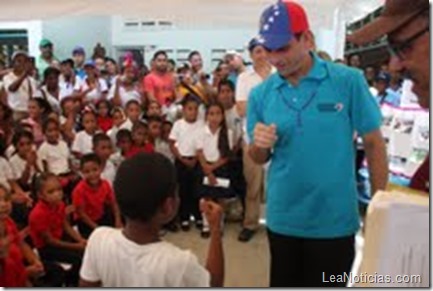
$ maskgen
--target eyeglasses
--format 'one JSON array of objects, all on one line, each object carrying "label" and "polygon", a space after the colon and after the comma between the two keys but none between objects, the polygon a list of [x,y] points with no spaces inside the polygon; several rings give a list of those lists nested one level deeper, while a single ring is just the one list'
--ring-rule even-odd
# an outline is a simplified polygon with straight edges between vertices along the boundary
[{"label": "eyeglasses", "polygon": [[427,26],[427,27],[416,33],[412,36],[403,41],[393,42],[392,41],[388,39],[388,42],[387,47],[389,52],[392,56],[396,56],[400,58],[400,59],[404,59],[405,56],[409,49],[412,48],[413,43],[419,38],[429,31],[429,26]]}]

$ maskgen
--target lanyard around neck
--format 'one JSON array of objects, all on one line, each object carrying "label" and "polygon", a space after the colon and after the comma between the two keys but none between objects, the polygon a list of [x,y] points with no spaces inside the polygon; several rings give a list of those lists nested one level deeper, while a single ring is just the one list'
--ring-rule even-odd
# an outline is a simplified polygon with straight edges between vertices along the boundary
[{"label": "lanyard around neck", "polygon": [[302,119],[302,114],[311,104],[317,95],[323,83],[323,79],[317,86],[312,93],[306,100],[306,101],[301,107],[297,107],[290,103],[285,97],[280,87],[279,91],[280,95],[280,97],[283,101],[288,109],[295,112],[297,115],[296,129],[300,132],[302,131],[303,124]]}]

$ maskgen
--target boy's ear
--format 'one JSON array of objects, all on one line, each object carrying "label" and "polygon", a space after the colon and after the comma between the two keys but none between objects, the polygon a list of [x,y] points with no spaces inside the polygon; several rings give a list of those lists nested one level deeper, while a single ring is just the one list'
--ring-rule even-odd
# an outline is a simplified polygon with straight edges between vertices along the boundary
[{"label": "boy's ear", "polygon": [[161,206],[159,210],[159,214],[160,220],[163,224],[169,223],[175,216],[177,212],[179,203],[178,200],[176,196],[170,196],[165,199]]}]

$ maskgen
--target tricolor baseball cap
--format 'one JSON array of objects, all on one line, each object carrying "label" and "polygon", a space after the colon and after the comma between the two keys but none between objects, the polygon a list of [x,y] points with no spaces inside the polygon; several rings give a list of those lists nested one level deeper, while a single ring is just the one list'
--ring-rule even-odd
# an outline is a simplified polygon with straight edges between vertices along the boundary
[{"label": "tricolor baseball cap", "polygon": [[295,35],[309,30],[309,22],[305,11],[303,7],[297,3],[289,1],[284,1],[280,0],[277,3],[266,8],[261,17],[260,22],[259,34],[257,38],[258,42],[262,44],[266,48],[270,50],[277,50],[287,45],[295,36]]}]

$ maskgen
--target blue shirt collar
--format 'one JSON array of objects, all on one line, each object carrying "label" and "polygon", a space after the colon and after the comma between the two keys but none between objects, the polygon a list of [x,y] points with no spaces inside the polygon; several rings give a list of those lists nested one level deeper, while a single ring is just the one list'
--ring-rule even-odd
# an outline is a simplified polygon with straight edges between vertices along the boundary
[{"label": "blue shirt collar", "polygon": [[[304,77],[301,80],[301,82],[305,80],[309,80],[318,81],[322,80],[328,76],[328,72],[327,70],[325,61],[318,57],[315,53],[311,52],[310,55],[312,56],[313,60],[313,66],[309,73]],[[275,74],[274,82],[274,86],[273,87],[277,89],[278,88],[285,85],[286,86],[292,87],[288,81],[283,77],[277,73],[278,74]]]}]

